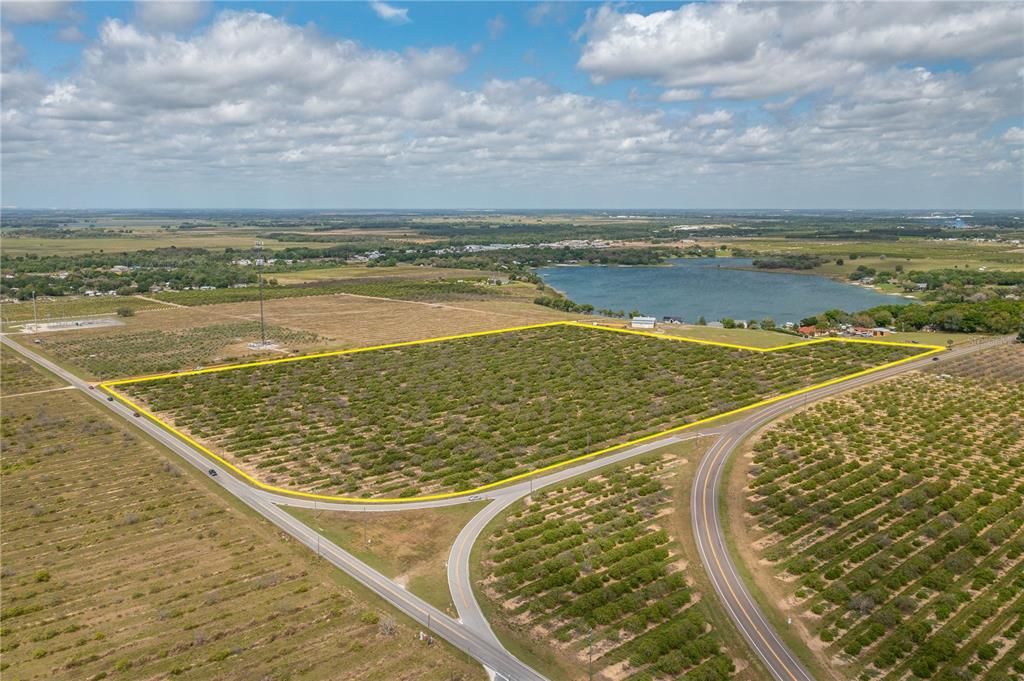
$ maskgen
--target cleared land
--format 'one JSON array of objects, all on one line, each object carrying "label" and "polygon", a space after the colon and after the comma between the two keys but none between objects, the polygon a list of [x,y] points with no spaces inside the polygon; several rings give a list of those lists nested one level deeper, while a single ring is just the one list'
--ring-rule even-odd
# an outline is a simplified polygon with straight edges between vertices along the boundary
[{"label": "cleared land", "polygon": [[371,512],[338,512],[291,508],[286,510],[358,558],[441,610],[455,616],[447,581],[447,559],[455,539],[461,529],[487,502],[479,502],[439,508],[381,513]]},{"label": "cleared land", "polygon": [[[121,319],[123,326],[75,330],[31,335],[43,342],[34,348],[65,365],[73,365],[94,378],[112,378],[213,365],[255,356],[268,357],[280,356],[283,352],[260,352],[249,349],[246,343],[259,339],[259,308],[252,302],[183,307],[155,304],[157,308],[142,310],[136,316]],[[269,338],[280,343],[282,351],[310,351],[315,349],[357,347],[493,329],[563,319],[567,316],[522,300],[521,295],[453,303],[384,300],[341,294],[266,301],[265,310]]]},{"label": "cleared land", "polygon": [[390,277],[399,277],[409,280],[436,279],[477,279],[488,276],[488,273],[480,270],[445,268],[400,264],[391,267],[348,265],[326,268],[267,273],[267,278],[275,279],[281,284],[300,284],[347,279],[356,279]]},{"label": "cleared land", "polygon": [[0,666],[5,679],[179,678],[184,679],[421,679],[483,679],[481,669],[444,646],[424,647],[415,640],[416,628],[299,546],[282,540],[278,532],[223,496],[197,474],[179,464],[71,391],[4,400],[2,529],[3,657]]},{"label": "cleared land", "polygon": [[751,352],[570,325],[559,325],[454,340],[199,374],[183,374],[119,387],[195,438],[208,442],[246,472],[268,483],[295,489],[365,496],[412,496],[431,492],[472,489],[598,449],[748,405],[764,398],[919,353],[921,349],[858,343],[821,343],[773,352]]},{"label": "cleared land", "polygon": [[[255,321],[238,321],[165,330],[152,329],[139,331],[72,335],[67,332],[53,334],[46,338],[41,348],[45,353],[69,362],[84,369],[91,375],[104,378],[170,371],[208,363],[227,363],[248,355],[259,354],[266,357],[267,352],[258,353],[248,348],[248,343],[260,339],[260,324]],[[270,325],[267,329],[267,337],[279,345],[280,354],[325,343],[325,339],[311,333]]]},{"label": "cleared land", "polygon": [[683,462],[671,456],[651,457],[549,490],[540,491],[510,509],[485,538],[481,552],[479,589],[497,631],[529,651],[553,678],[587,678],[591,667],[597,679],[760,679],[753,668],[726,648],[690,572],[689,561],[677,537],[680,524],[675,521],[674,492]]},{"label": "cleared land", "polygon": [[5,322],[31,322],[38,316],[39,322],[68,318],[115,313],[120,309],[130,309],[134,311],[164,307],[161,303],[133,296],[103,296],[99,297],[74,297],[38,299],[33,307],[32,300],[6,303],[0,306],[0,317]]},{"label": "cleared land", "polygon": [[769,600],[797,619],[822,663],[838,678],[973,678],[996,679],[1019,678],[1024,671],[1024,477],[1024,346],[1007,346],[947,362],[812,406],[764,431],[754,445],[747,481],[746,519],[734,516],[732,527],[739,547],[754,546],[756,557],[750,566]]},{"label": "cleared land", "polygon": [[[230,247],[245,250],[251,249],[255,238],[265,240],[267,248],[308,247],[310,243],[303,241],[280,241],[255,232],[241,234],[238,229],[171,231],[127,225],[133,229],[133,233],[121,235],[89,236],[87,230],[81,230],[80,235],[70,238],[51,238],[5,234],[3,238],[3,250],[6,257],[26,255],[78,255],[96,252],[116,253],[169,247],[184,248],[201,248],[220,250]],[[331,241],[316,245],[331,246]],[[340,237],[337,242],[343,242],[346,238]]]},{"label": "cleared land", "polygon": [[[262,294],[265,301],[286,298],[301,298],[342,293],[380,298],[422,301],[437,301],[442,302],[477,299],[510,295],[505,287],[479,282],[453,280],[429,281],[399,279],[328,281],[311,284],[292,286],[264,287]],[[167,292],[153,294],[154,299],[186,306],[196,306],[235,302],[256,301],[260,298],[259,288],[254,286],[243,288],[232,288]]]}]

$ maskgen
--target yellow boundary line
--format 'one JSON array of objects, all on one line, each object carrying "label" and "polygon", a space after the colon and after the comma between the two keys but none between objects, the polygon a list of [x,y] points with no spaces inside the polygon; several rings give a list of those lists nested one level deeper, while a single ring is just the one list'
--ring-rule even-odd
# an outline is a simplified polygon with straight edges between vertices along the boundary
[{"label": "yellow boundary line", "polygon": [[[107,381],[98,384],[100,389],[189,444],[254,486],[267,491],[302,498],[361,504],[407,503],[444,499],[475,494],[546,472],[659,438],[783,400],[798,395],[882,370],[944,351],[942,346],[862,339],[821,338],[768,348],[760,348],[728,343],[657,334],[572,321],[552,322],[365,347],[205,368],[189,371],[167,373]],[[116,386],[300,361],[309,359],[349,355],[385,349],[406,347],[555,326],[571,326],[680,342],[717,346],[746,351],[766,353],[824,343],[860,343],[914,348],[928,351],[760,401],[755,403],[559,462],[468,490],[411,497],[368,498],[327,495],[288,489],[267,484],[255,478],[115,390]]]}]

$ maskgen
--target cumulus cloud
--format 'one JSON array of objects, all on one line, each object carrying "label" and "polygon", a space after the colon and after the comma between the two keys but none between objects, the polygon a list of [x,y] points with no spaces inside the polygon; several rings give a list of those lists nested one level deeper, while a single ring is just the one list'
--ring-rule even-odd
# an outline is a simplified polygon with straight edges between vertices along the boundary
[{"label": "cumulus cloud", "polygon": [[692,3],[678,9],[642,14],[604,6],[590,13],[578,36],[584,43],[578,65],[598,83],[619,79],[646,78],[670,89],[708,87],[712,97],[747,99],[814,92],[860,79],[879,65],[926,60],[973,59],[1020,55],[1024,5],[1017,3],[874,3]]},{"label": "cumulus cloud", "polygon": [[154,31],[180,31],[190,29],[200,22],[209,13],[210,7],[208,2],[197,0],[140,0],[135,3],[135,13],[137,20],[142,27]]},{"label": "cumulus cloud", "polygon": [[1008,144],[1024,144],[1024,128],[1014,126],[1010,128],[1003,134],[1001,139]]},{"label": "cumulus cloud", "polygon": [[[799,112],[732,113],[734,108],[687,104],[715,85],[667,88],[661,95],[667,109],[563,91],[539,79],[489,80],[471,88],[460,84],[467,57],[454,49],[376,50],[262,13],[224,11],[189,36],[116,19],[103,22],[75,72],[46,79],[17,60],[18,47],[9,31],[3,31],[3,159],[5,190],[24,205],[24,188],[71,188],[148,181],[157,185],[219,187],[235,181],[258,187],[323,186],[328,198],[341,186],[378,191],[386,204],[395,199],[385,188],[419,188],[434,191],[527,191],[539,194],[583,188],[602,199],[627,186],[660,205],[693,182],[721,183],[724,193],[783,175],[804,191],[810,182],[868,172],[884,177],[975,177],[987,185],[1019,179],[1020,157],[1007,147],[1022,134],[998,122],[1020,110],[1022,58],[1004,54],[957,73],[903,65],[875,66],[859,78],[833,84],[832,95]],[[741,59],[746,49],[715,37],[710,29],[707,44]],[[559,193],[556,206],[584,200]]]},{"label": "cumulus cloud", "polygon": [[378,0],[371,0],[370,5],[372,10],[382,19],[391,23],[400,24],[409,23],[411,20],[408,15],[408,8],[399,8],[385,2]]},{"label": "cumulus cloud", "polygon": [[540,26],[550,22],[559,23],[563,23],[567,20],[566,4],[562,2],[542,2],[530,7],[527,11],[527,21],[533,26]]},{"label": "cumulus cloud", "polygon": [[6,0],[0,4],[0,14],[5,22],[17,24],[47,23],[73,21],[76,17],[71,2],[63,0]]},{"label": "cumulus cloud", "polygon": [[85,37],[77,25],[70,25],[62,28],[56,32],[55,37],[58,41],[66,43],[77,43],[84,42]]},{"label": "cumulus cloud", "polygon": [[695,115],[691,120],[690,125],[697,127],[724,127],[732,122],[733,116],[730,112],[723,110],[717,110],[713,112]]},{"label": "cumulus cloud", "polygon": [[489,36],[491,40],[496,40],[503,34],[507,27],[506,21],[503,16],[499,14],[487,21],[487,28]]}]

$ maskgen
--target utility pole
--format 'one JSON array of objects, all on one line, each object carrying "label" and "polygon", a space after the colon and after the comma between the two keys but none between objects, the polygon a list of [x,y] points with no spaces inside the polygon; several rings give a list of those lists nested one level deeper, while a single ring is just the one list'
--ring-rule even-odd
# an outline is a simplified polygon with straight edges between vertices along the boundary
[{"label": "utility pole", "polygon": [[36,301],[36,292],[33,288],[32,296],[34,319],[35,324],[38,328],[38,313]]},{"label": "utility pole", "polygon": [[257,255],[257,262],[256,262],[258,277],[259,299],[261,337],[261,349],[266,349],[267,343],[265,330],[264,311],[263,283],[262,272],[264,261],[262,252],[264,244],[262,240],[258,240],[254,243]]}]

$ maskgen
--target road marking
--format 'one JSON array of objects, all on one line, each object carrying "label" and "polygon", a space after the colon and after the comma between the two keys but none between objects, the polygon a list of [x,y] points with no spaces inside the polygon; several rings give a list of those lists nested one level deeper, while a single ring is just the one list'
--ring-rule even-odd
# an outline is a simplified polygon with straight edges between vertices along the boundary
[{"label": "road marking", "polygon": [[[822,338],[769,348],[760,348],[593,325],[574,321],[558,321],[351,349],[227,365],[174,373],[167,373],[106,381],[98,384],[101,389],[135,411],[177,436],[255,487],[268,491],[301,498],[364,504],[400,504],[445,499],[475,494],[590,459],[745,412],[825,387],[945,351],[943,346],[856,339]],[[386,349],[416,346],[460,339],[495,335],[533,329],[566,326],[643,336],[670,341],[719,346],[748,351],[765,353],[830,342],[871,344],[915,348],[924,352],[760,401],[752,404],[615,445],[467,490],[411,497],[387,498],[363,498],[321,494],[288,489],[261,482],[203,445],[129,399],[115,388],[124,385],[300,361],[317,358],[343,356]]]}]

